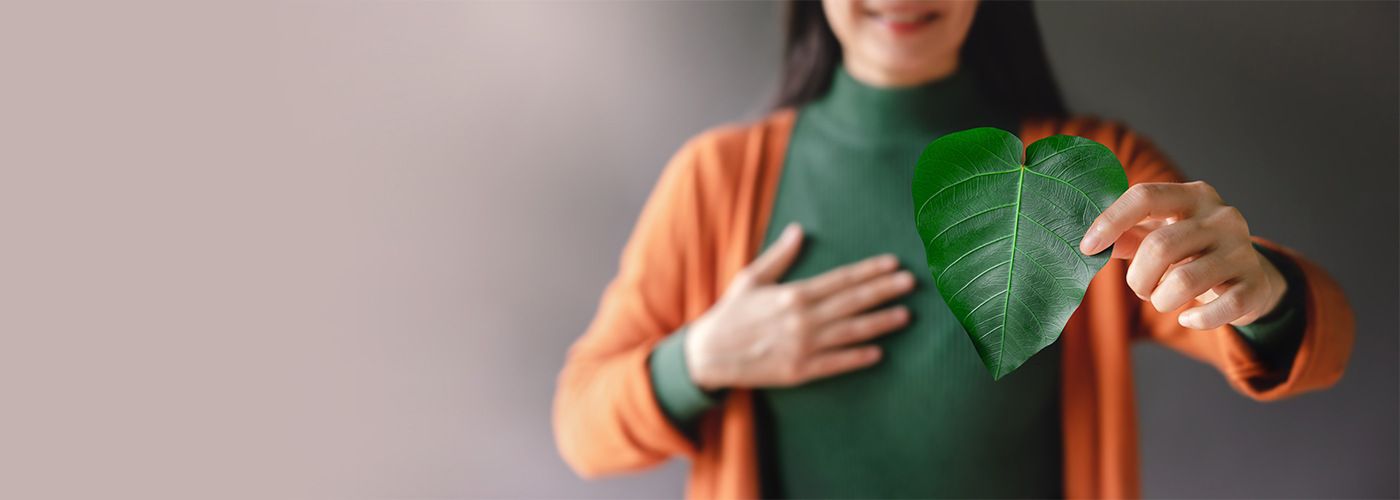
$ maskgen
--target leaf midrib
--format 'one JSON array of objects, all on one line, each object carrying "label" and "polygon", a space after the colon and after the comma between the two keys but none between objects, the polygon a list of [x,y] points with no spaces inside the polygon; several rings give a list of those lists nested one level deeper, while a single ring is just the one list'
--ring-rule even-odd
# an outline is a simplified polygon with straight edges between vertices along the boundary
[{"label": "leaf midrib", "polygon": [[1027,167],[1022,165],[1018,177],[1016,198],[1013,210],[1013,233],[1011,237],[1011,254],[1008,269],[1008,276],[1001,325],[1001,330],[998,353],[997,367],[994,373],[994,379],[1000,378],[1003,365],[1004,355],[1007,349],[1005,342],[1007,329],[1006,327],[1014,277],[1015,261],[1018,242],[1021,213],[1021,206],[1025,174]]}]

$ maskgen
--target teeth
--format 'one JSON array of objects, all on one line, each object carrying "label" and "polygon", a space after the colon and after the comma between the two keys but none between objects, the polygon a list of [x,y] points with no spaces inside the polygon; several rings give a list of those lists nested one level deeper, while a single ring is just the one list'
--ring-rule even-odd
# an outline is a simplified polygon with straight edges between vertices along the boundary
[{"label": "teeth", "polygon": [[880,13],[875,15],[883,20],[886,20],[892,22],[905,23],[922,22],[920,21],[930,20],[933,16],[933,14],[904,13]]}]

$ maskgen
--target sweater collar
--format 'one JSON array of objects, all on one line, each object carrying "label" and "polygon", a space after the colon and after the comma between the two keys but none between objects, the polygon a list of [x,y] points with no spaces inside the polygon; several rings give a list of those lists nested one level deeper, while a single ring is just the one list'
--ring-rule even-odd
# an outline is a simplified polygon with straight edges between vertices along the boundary
[{"label": "sweater collar", "polygon": [[928,135],[962,128],[988,107],[977,88],[973,77],[964,69],[942,79],[909,87],[876,87],[858,81],[841,66],[835,72],[829,93],[808,105],[806,111],[845,134],[857,136],[881,136]]}]

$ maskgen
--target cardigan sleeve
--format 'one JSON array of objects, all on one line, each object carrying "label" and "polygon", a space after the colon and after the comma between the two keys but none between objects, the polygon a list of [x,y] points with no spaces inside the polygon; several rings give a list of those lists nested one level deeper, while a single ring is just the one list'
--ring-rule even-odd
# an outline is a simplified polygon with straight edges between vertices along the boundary
[{"label": "cardigan sleeve", "polygon": [[581,476],[592,477],[647,468],[676,455],[694,455],[694,444],[673,426],[655,396],[648,360],[659,343],[685,324],[686,291],[696,286],[686,274],[698,257],[689,241],[694,232],[686,230],[697,221],[696,149],[692,141],[670,161],[650,196],[624,250],[617,274],[604,292],[594,319],[584,334],[570,348],[556,386],[553,422],[557,446],[564,460]]},{"label": "cardigan sleeve", "polygon": [[685,339],[688,335],[688,330],[683,328],[661,341],[650,356],[650,370],[655,396],[660,406],[670,422],[690,439],[697,440],[699,419],[705,412],[719,403],[722,392],[710,393],[695,384],[691,376],[685,357]]},{"label": "cardigan sleeve", "polygon": [[1271,370],[1283,370],[1288,368],[1299,348],[1305,326],[1305,303],[1307,284],[1301,272],[1291,260],[1257,243],[1254,247],[1279,270],[1289,287],[1274,310],[1248,324],[1234,327],[1249,343],[1262,362]]},{"label": "cardigan sleeve", "polygon": [[[1300,292],[1295,300],[1301,309],[1293,312],[1303,317],[1301,338],[1290,360],[1271,360],[1236,329],[1227,325],[1206,332],[1179,326],[1176,317],[1193,303],[1174,311],[1160,313],[1148,302],[1139,300],[1124,283],[1120,284],[1126,299],[1139,305],[1137,313],[1139,334],[1191,357],[1215,366],[1234,389],[1251,398],[1263,401],[1275,400],[1305,392],[1330,387],[1341,377],[1349,357],[1353,340],[1354,321],[1350,307],[1338,284],[1323,270],[1292,250],[1256,237],[1255,243],[1271,252],[1271,258],[1288,259],[1295,277],[1289,284]],[[1185,177],[1152,144],[1140,136],[1117,125],[1088,125],[1068,126],[1094,134],[1091,138],[1110,147],[1124,165],[1130,184],[1149,182],[1185,182]]]}]

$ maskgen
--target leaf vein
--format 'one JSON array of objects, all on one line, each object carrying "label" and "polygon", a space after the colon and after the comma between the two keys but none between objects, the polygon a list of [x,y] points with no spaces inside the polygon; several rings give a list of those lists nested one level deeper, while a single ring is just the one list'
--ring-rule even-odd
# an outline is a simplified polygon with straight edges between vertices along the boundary
[{"label": "leaf vein", "polygon": [[941,280],[944,275],[955,266],[955,265],[966,257],[979,250],[991,245],[1010,238],[1009,234],[1008,236],[997,238],[982,244],[970,250],[959,257],[952,262],[940,272],[936,280]]},{"label": "leaf vein", "polygon": [[975,178],[993,175],[1011,173],[1016,170],[1009,170],[1005,171],[987,172],[975,174],[957,181],[940,189],[928,197],[920,207],[916,213],[916,222],[922,214],[924,210],[931,201],[936,198],[944,192],[955,187],[970,181]]},{"label": "leaf vein", "polygon": [[1010,208],[1014,206],[1014,204],[1006,204],[989,208],[975,213],[955,222],[942,230],[929,240],[930,244],[940,238],[944,234],[950,230],[978,216],[997,210],[1005,208]]},{"label": "leaf vein", "polygon": [[1086,271],[1092,268],[1084,258],[1084,257],[1074,245],[1069,243],[1066,239],[1054,231],[1047,227],[1042,223],[1026,214],[1018,213],[1019,216],[1028,220],[1044,229],[1054,236],[1070,250],[1077,258],[1079,262],[1085,266]]},{"label": "leaf vein", "polygon": [[1034,168],[1045,163],[1051,159],[1071,150],[1086,147],[1098,145],[1096,142],[1092,144],[1081,144],[1073,146],[1057,151],[1049,156],[1041,159],[1033,164],[1028,166],[1028,168]]},{"label": "leaf vein", "polygon": [[992,266],[975,276],[956,292],[947,298],[946,301],[951,303],[954,298],[964,291],[984,275],[1001,266],[1010,262],[1009,260]]},{"label": "leaf vein", "polygon": [[1058,178],[1050,175],[1040,173],[1032,170],[1031,173],[1036,175],[1065,185],[1073,189],[1085,198],[1093,207],[1097,207],[1097,203],[1094,202],[1093,198],[1081,189],[1076,186]]}]

